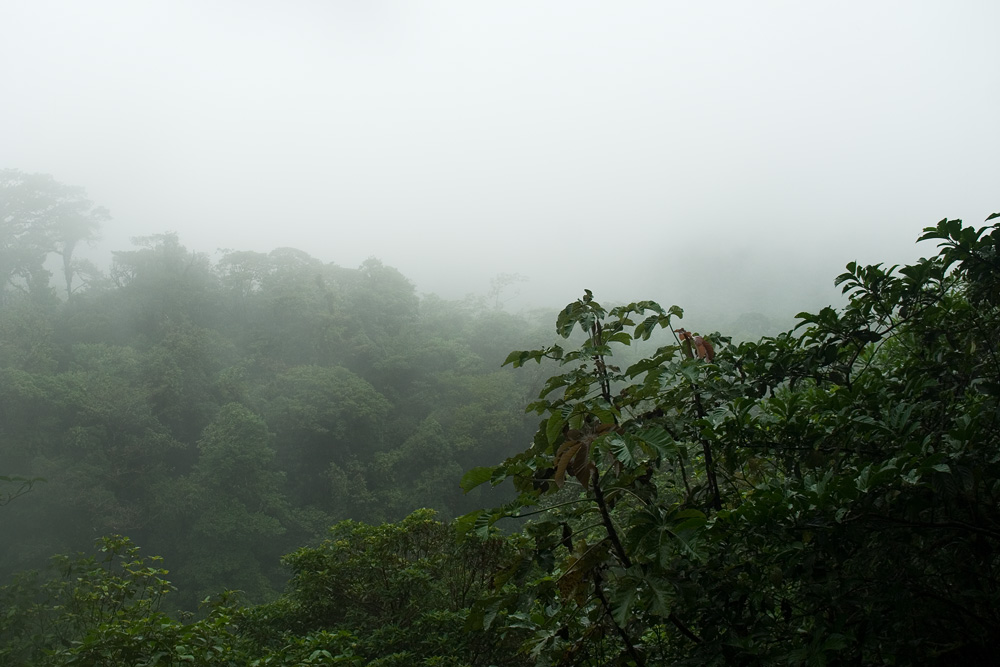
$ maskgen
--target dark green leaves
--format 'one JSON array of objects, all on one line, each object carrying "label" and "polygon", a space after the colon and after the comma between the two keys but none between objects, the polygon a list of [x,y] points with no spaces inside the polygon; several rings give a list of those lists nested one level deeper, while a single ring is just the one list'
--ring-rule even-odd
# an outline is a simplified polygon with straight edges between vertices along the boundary
[{"label": "dark green leaves", "polygon": [[[533,631],[533,654],[555,663],[600,648],[606,660],[653,664],[805,664],[893,662],[915,664],[958,654],[987,655],[1000,634],[977,624],[1000,603],[993,559],[1000,521],[994,495],[1000,487],[1000,447],[994,422],[999,406],[1000,367],[993,352],[1000,346],[1000,226],[976,230],[946,219],[921,237],[941,241],[939,255],[904,267],[850,263],[836,281],[849,299],[845,308],[800,313],[797,329],[734,348],[721,341],[711,364],[670,344],[619,372],[609,361],[617,346],[647,339],[681,313],[641,301],[604,312],[589,293],[561,313],[557,333],[565,337],[579,325],[589,336],[560,360],[575,367],[550,379],[535,407],[545,416],[535,446],[507,471],[552,504],[528,535],[532,573],[522,580],[538,601],[521,608],[517,627]],[[583,451],[591,468],[588,483],[571,484],[570,473],[581,466]]]},{"label": "dark green leaves", "polygon": [[497,467],[476,467],[466,472],[463,476],[460,483],[461,488],[467,493],[476,487],[490,480],[494,473]]},{"label": "dark green leaves", "polygon": [[596,321],[604,317],[606,312],[592,297],[590,290],[585,290],[585,296],[577,301],[567,305],[558,315],[556,323],[556,331],[562,338],[568,338],[577,325],[584,331],[589,331]]},{"label": "dark green leaves", "polygon": [[548,355],[548,351],[544,350],[533,350],[529,351],[515,351],[510,353],[502,364],[504,366],[512,364],[514,368],[522,367],[528,361],[534,360],[537,363],[541,363],[542,358]]}]

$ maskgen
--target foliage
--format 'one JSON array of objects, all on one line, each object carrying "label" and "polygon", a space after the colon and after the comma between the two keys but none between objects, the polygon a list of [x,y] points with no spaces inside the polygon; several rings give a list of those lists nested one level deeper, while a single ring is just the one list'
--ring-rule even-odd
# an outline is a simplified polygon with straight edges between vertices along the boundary
[{"label": "foliage", "polygon": [[543,416],[532,446],[499,466],[473,469],[463,479],[464,488],[511,479],[520,496],[508,506],[464,516],[462,525],[482,531],[502,517],[539,515],[524,531],[534,540],[498,582],[504,586],[478,604],[478,626],[490,628],[498,611],[507,610],[506,628],[533,633],[524,648],[541,664],[894,664],[984,662],[1000,636],[1000,581],[996,569],[1000,522],[1000,462],[997,424],[1000,381],[997,274],[1000,226],[970,229],[955,219],[924,230],[922,238],[940,242],[939,255],[902,268],[850,264],[838,280],[850,300],[844,309],[801,314],[795,331],[736,346],[713,334],[716,355],[699,354],[696,336],[684,333],[623,370],[612,362],[617,349],[647,341],[655,328],[673,330],[682,311],[646,301],[606,310],[588,293],[560,313],[555,329],[565,339],[579,326],[586,338],[576,350],[553,346],[510,354],[508,365],[553,359],[569,369],[549,379],[530,409]]},{"label": "foliage", "polygon": [[76,665],[116,667],[122,665],[279,666],[325,665],[378,666],[430,665],[458,667],[493,664],[520,665],[505,658],[514,648],[488,634],[467,634],[462,629],[469,605],[480,594],[510,547],[498,536],[486,540],[459,537],[453,526],[436,521],[432,511],[422,509],[399,523],[376,526],[345,522],[331,529],[331,538],[315,549],[303,548],[286,558],[296,573],[285,595],[274,602],[258,606],[240,606],[231,591],[203,600],[201,617],[173,616],[163,610],[165,597],[173,591],[159,558],[144,558],[128,538],[113,536],[98,540],[101,556],[55,557],[48,577],[32,571],[0,589],[0,662],[2,667]]},{"label": "foliage", "polygon": [[[193,610],[204,595],[239,586],[244,607],[227,593],[203,606],[199,618],[162,609],[170,584],[158,560],[141,557],[126,537],[104,538],[101,559],[57,557],[54,576],[25,573],[0,590],[0,665],[94,664],[373,665],[932,664],[983,663],[1000,637],[998,396],[1000,385],[998,226],[976,229],[945,219],[920,237],[940,244],[937,255],[903,267],[849,265],[838,280],[849,300],[845,308],[800,314],[795,330],[734,345],[727,337],[679,328],[682,310],[645,301],[605,309],[589,292],[558,314],[559,345],[539,344],[532,319],[498,310],[506,277],[499,278],[489,303],[419,298],[403,275],[371,258],[355,270],[327,264],[291,248],[265,253],[227,251],[217,263],[184,247],[173,233],[137,239],[135,250],[116,252],[109,280],[82,280],[73,246],[92,237],[104,212],[49,178],[0,172],[0,458],[9,477],[0,477],[5,532],[0,561],[4,573],[36,563],[40,555],[75,550],[97,535],[127,532],[176,564],[174,604]],[[413,507],[432,506],[449,515],[489,502],[488,488],[512,502],[445,524],[423,509],[400,521]],[[317,538],[322,527],[345,518],[320,545],[298,549],[284,560],[293,575],[284,594],[271,601],[285,582],[277,556]],[[45,259],[63,256],[67,300],[57,300]],[[738,321],[736,336],[772,329],[759,315]],[[491,526],[514,516],[522,534],[500,539]],[[537,348],[510,353],[501,369],[497,350],[536,344]],[[528,405],[537,429],[519,411],[539,386],[541,395]],[[44,477],[27,502],[8,503]],[[561,371],[547,380],[542,361],[559,363]]]},{"label": "foliage", "polygon": [[242,591],[245,597],[254,601],[270,599],[280,587],[282,580],[267,563],[277,561],[285,532],[296,529],[298,518],[282,492],[284,475],[274,469],[275,454],[271,444],[271,436],[264,421],[241,404],[231,403],[221,408],[198,442],[199,456],[191,474],[180,481],[178,497],[167,492],[167,498],[177,498],[176,510],[180,519],[177,531],[183,550],[172,549],[171,560],[184,565],[190,573],[187,584],[192,590],[186,592],[184,600],[190,606],[191,596],[198,600],[216,591],[221,580]]},{"label": "foliage", "polygon": [[[100,665],[155,664],[153,656],[162,653],[158,664],[176,664],[187,651],[178,623],[169,619],[160,609],[163,597],[172,590],[158,558],[144,558],[128,538],[113,536],[99,540],[100,558],[58,556],[53,559],[54,576],[43,580],[38,572],[23,573],[11,584],[0,588],[0,605],[6,611],[0,620],[0,665]],[[165,659],[171,652],[175,660]],[[174,643],[168,647],[168,636]]]},{"label": "foliage", "polygon": [[[51,178],[7,170],[0,177],[0,399],[0,473],[49,482],[35,487],[30,500],[3,506],[5,539],[0,541],[0,577],[43,565],[51,554],[84,550],[97,535],[126,534],[171,561],[179,591],[175,602],[191,611],[208,592],[237,587],[252,601],[275,596],[285,581],[278,556],[322,535],[326,526],[347,518],[377,522],[402,518],[415,507],[432,507],[451,517],[488,501],[480,494],[464,497],[456,482],[462,470],[515,452],[532,427],[520,410],[534,380],[498,367],[504,351],[534,331],[535,321],[481,305],[417,296],[413,285],[396,270],[371,258],[355,269],[340,267],[287,247],[267,253],[228,250],[217,260],[189,249],[172,232],[133,239],[133,248],[114,252],[107,278],[81,276],[79,262],[71,257],[66,294],[49,269],[57,258],[68,259],[77,243],[94,238],[107,213],[89,203],[81,190],[60,185]],[[25,490],[21,481],[0,481],[0,503]],[[236,480],[222,460],[234,452],[247,454]]]},{"label": "foliage", "polygon": [[398,523],[375,526],[349,521],[335,525],[320,546],[300,549],[283,559],[293,573],[287,592],[278,601],[243,611],[238,619],[240,632],[256,641],[262,649],[287,646],[302,638],[313,641],[320,636],[350,636],[352,652],[369,665],[465,665],[516,664],[509,657],[514,647],[490,633],[464,633],[463,628],[470,605],[491,585],[492,575],[510,553],[509,542],[499,537],[458,536],[454,526],[436,520],[431,510],[418,510]]}]

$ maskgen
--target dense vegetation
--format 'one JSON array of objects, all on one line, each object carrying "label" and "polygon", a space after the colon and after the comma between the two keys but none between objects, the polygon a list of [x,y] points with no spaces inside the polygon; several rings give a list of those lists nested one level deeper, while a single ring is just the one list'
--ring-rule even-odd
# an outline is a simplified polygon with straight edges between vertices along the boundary
[{"label": "dense vegetation", "polygon": [[120,533],[167,559],[179,592],[171,604],[193,610],[204,596],[225,588],[239,588],[250,601],[272,600],[287,579],[279,557],[322,536],[327,527],[345,518],[373,522],[401,519],[415,508],[430,507],[451,518],[485,502],[465,495],[457,484],[464,470],[517,452],[534,429],[522,406],[541,383],[541,376],[523,377],[499,364],[506,350],[527,338],[544,339],[539,321],[495,308],[498,295],[452,303],[418,295],[401,273],[373,259],[352,270],[321,262],[298,250],[280,249],[270,253],[223,251],[216,261],[186,249],[172,233],[135,240],[136,249],[115,252],[108,272],[76,259],[68,250],[95,234],[106,213],[92,206],[81,191],[60,185],[48,177],[1,171],[0,192],[0,474],[21,480],[0,480],[0,505],[41,477],[29,496],[3,507],[4,540],[0,540],[0,576],[43,565],[52,554],[90,550],[96,537]]},{"label": "dense vegetation", "polygon": [[[523,320],[492,309],[417,298],[403,277],[372,260],[356,271],[320,263],[299,252],[228,253],[214,265],[167,234],[116,256],[111,276],[65,277],[67,301],[56,299],[36,258],[63,247],[57,241],[13,263],[19,237],[4,238],[7,279],[2,312],[0,460],[14,478],[1,479],[5,535],[0,561],[12,571],[100,536],[98,555],[57,556],[48,570],[22,572],[0,590],[0,664],[21,665],[375,665],[944,664],[989,662],[1000,637],[1000,441],[1000,225],[976,229],[945,219],[920,237],[940,245],[937,255],[903,267],[849,265],[837,279],[848,298],[847,307],[801,314],[794,330],[744,343],[680,328],[681,309],[644,301],[605,309],[589,292],[558,314],[555,333],[568,342],[547,346]],[[488,359],[497,345],[522,348],[510,354],[503,370]],[[490,487],[513,488],[506,498],[477,495]],[[171,611],[204,600],[197,614]],[[281,554],[290,580],[276,568]]]},{"label": "dense vegetation", "polygon": [[596,665],[624,659],[629,664],[955,664],[961,660],[989,664],[1000,636],[1000,561],[996,547],[1000,538],[1000,403],[1000,227],[969,229],[956,219],[925,229],[921,239],[939,241],[940,254],[906,267],[849,266],[837,279],[850,299],[846,309],[799,314],[800,326],[790,332],[737,346],[708,344],[678,328],[675,342],[625,369],[613,365],[613,348],[646,338],[654,327],[673,328],[681,311],[646,301],[606,310],[588,294],[562,311],[556,329],[565,337],[578,325],[589,336],[572,351],[556,346],[509,355],[514,366],[550,358],[572,368],[551,378],[531,408],[544,416],[531,448],[496,467],[471,470],[464,485],[512,478],[522,495],[508,507],[465,517],[481,530],[502,517],[539,504],[549,509],[524,531],[535,541],[498,579],[499,589],[480,603],[473,620],[488,628],[498,621],[532,633],[530,649],[540,662]]}]

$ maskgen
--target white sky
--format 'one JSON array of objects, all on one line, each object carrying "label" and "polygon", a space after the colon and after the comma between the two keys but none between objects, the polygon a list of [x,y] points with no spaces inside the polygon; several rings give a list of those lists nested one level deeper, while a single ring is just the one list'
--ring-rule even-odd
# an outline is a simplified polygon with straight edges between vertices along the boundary
[{"label": "white sky", "polygon": [[949,216],[978,225],[1000,206],[1000,8],[997,0],[922,2],[611,2],[605,1],[407,2],[0,0],[0,166],[51,174],[112,210],[97,260],[129,245],[128,237],[175,230],[191,250],[298,248],[350,268],[372,255],[399,269],[423,291],[454,297],[488,290],[490,276],[503,272],[525,274],[520,301],[561,305],[590,287],[601,302],[641,299],[738,312],[790,313],[833,295],[832,279],[849,260],[900,262],[934,251],[912,245],[921,228]]}]

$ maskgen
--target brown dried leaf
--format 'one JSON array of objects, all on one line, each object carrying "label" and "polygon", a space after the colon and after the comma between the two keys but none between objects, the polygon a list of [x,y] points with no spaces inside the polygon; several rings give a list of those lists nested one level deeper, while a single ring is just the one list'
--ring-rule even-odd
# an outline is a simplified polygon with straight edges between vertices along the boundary
[{"label": "brown dried leaf", "polygon": [[592,471],[596,469],[596,466],[592,463],[585,459],[582,467],[579,467],[574,470],[571,470],[585,490],[588,489],[591,478]]},{"label": "brown dried leaf", "polygon": [[[555,455],[554,461],[555,465],[555,472],[554,481],[560,490],[564,485],[565,481],[565,474],[567,469],[577,456],[582,449],[585,453],[587,449],[582,441],[566,441],[560,446]],[[571,474],[575,474],[574,470],[570,470]]]},{"label": "brown dried leaf", "polygon": [[714,359],[715,353],[714,348],[709,340],[700,336],[695,336],[694,339],[698,349],[699,357],[710,362]]}]

